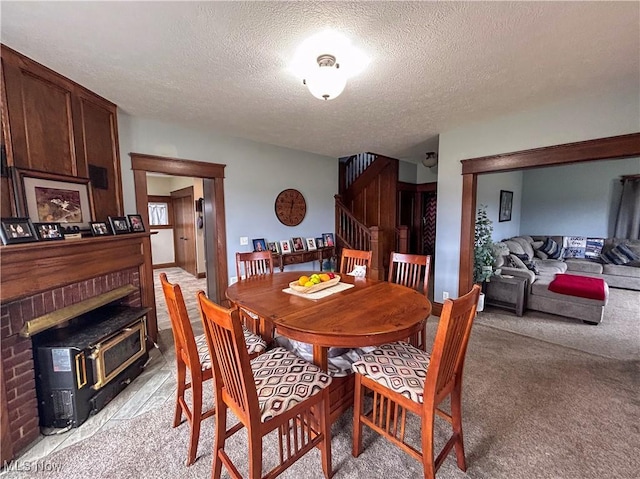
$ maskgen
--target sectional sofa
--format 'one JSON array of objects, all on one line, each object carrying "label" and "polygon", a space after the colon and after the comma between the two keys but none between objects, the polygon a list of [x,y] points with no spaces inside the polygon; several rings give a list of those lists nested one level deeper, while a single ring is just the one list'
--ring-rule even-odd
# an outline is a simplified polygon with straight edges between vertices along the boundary
[{"label": "sectional sofa", "polygon": [[[522,236],[506,239],[493,245],[495,257],[494,269],[500,270],[500,274],[524,278],[527,282],[527,293],[526,308],[579,319],[587,323],[594,324],[601,322],[608,295],[608,287],[628,289],[640,291],[640,240],[623,240],[612,238],[605,240],[601,254],[593,259],[565,258],[562,247],[565,238],[558,236]],[[604,279],[605,283],[605,296],[603,300],[555,293],[548,288],[555,275],[563,273]],[[619,248],[629,256],[620,260],[626,264],[613,264],[606,262],[612,258],[616,261]]]}]

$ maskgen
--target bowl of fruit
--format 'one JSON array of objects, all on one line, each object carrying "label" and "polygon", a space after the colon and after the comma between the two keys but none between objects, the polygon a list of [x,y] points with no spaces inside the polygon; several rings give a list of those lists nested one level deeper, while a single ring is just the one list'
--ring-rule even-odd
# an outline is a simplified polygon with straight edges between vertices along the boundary
[{"label": "bowl of fruit", "polygon": [[309,276],[303,275],[296,281],[294,281],[289,284],[290,288],[298,292],[307,293],[313,293],[337,285],[340,281],[340,276],[331,272],[326,273],[315,273]]}]

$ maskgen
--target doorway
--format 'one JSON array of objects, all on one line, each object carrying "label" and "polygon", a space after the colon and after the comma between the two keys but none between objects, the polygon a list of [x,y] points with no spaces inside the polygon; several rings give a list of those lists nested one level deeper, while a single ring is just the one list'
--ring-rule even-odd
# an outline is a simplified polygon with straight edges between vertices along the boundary
[{"label": "doorway", "polygon": [[437,183],[413,184],[399,181],[397,186],[398,196],[397,203],[398,207],[397,216],[399,226],[407,226],[409,231],[408,254],[435,255],[437,196]]},{"label": "doorway", "polygon": [[595,160],[628,158],[640,156],[640,133],[631,134],[552,146],[485,157],[462,160],[462,199],[459,280],[458,290],[461,294],[470,290],[473,285],[473,272],[474,240],[477,182],[477,178],[480,174],[519,170],[530,168],[569,164]]},{"label": "doorway", "polygon": [[[225,165],[205,162],[136,153],[130,153],[134,182],[137,210],[143,217],[144,222],[149,225],[147,176],[147,172],[162,173],[167,175],[199,178],[203,179],[204,200],[203,205],[204,243],[206,261],[207,294],[215,303],[224,301],[228,280],[225,216],[224,201],[224,175]],[[151,335],[157,335],[157,320],[153,287],[153,274],[151,270],[144,278],[139,279],[146,287],[146,304],[155,305],[149,315],[148,327],[152,330]],[[143,243],[143,254],[151,256],[151,244],[148,237]]]}]

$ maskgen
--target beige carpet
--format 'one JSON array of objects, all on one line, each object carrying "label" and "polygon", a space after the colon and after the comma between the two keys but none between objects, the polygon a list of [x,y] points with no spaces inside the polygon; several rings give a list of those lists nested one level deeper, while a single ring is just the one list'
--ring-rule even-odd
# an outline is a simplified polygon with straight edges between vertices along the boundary
[{"label": "beige carpet", "polygon": [[[593,355],[489,327],[476,323],[469,344],[463,394],[463,412],[468,469],[467,475],[458,470],[451,455],[438,473],[438,479],[476,478],[481,479],[503,479],[557,478],[572,479],[635,478],[640,467],[640,458],[637,453],[640,435],[636,420],[640,416],[638,363]],[[118,425],[46,458],[47,464],[63,468],[57,472],[22,473],[8,472],[7,478],[116,478],[129,479],[210,477],[213,418],[204,422],[198,460],[190,468],[184,467],[188,430],[186,423],[175,429],[171,428],[172,405],[170,401],[163,408]],[[334,478],[421,478],[421,465],[383,439],[366,431],[363,454],[357,459],[351,456],[351,415],[348,411],[334,427],[332,443]],[[313,479],[322,477],[318,451],[314,451],[280,477]],[[242,432],[230,439],[230,454],[245,475],[246,440]],[[265,440],[265,458],[273,457],[276,445],[273,440]],[[418,436],[418,425],[414,420],[409,433],[414,437]],[[440,443],[444,440],[443,428],[438,427],[436,434]],[[428,331],[432,334],[436,325],[435,319],[430,318]]]},{"label": "beige carpet", "polygon": [[560,316],[534,311],[526,311],[524,317],[518,317],[511,312],[488,306],[476,319],[476,323],[508,331],[606,357],[627,360],[640,360],[640,291],[635,291],[611,288],[609,301],[605,309],[603,321],[596,326],[585,324],[581,321]]}]

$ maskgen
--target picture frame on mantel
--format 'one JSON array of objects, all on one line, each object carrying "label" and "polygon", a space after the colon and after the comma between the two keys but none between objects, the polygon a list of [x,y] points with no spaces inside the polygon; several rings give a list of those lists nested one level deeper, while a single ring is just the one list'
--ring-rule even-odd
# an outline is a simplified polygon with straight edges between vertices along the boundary
[{"label": "picture frame on mantel", "polygon": [[511,221],[512,211],[513,195],[513,191],[501,190],[500,193],[499,218],[499,222],[504,222]]},{"label": "picture frame on mantel", "polygon": [[0,218],[0,237],[4,245],[24,243],[31,242],[35,242],[39,240],[38,236],[33,224],[29,218],[25,217],[17,217],[13,218]]},{"label": "picture frame on mantel", "polygon": [[76,226],[82,230],[90,230],[89,224],[93,219],[93,210],[89,179],[70,176],[17,168],[13,168],[14,184],[17,211],[19,215],[29,217],[33,223],[60,223],[62,227]]}]

